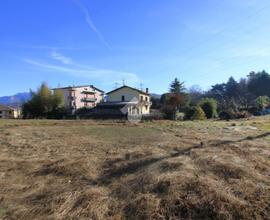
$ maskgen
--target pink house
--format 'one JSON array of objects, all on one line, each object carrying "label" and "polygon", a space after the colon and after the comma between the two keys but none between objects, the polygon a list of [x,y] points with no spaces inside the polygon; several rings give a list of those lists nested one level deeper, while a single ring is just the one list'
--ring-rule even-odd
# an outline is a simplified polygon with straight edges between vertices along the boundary
[{"label": "pink house", "polygon": [[92,85],[88,85],[84,86],[77,86],[58,88],[54,89],[54,91],[60,91],[63,93],[64,99],[64,104],[66,109],[70,110],[72,114],[74,114],[76,110],[84,107],[87,108],[93,108],[104,99],[104,91],[101,90],[97,88]]}]

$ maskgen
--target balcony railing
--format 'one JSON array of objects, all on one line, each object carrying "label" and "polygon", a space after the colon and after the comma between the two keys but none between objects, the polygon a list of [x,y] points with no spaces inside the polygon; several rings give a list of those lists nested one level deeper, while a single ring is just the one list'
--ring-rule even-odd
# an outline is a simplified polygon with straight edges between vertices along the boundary
[{"label": "balcony railing", "polygon": [[152,102],[150,101],[141,100],[139,103],[139,104],[146,105],[152,105]]},{"label": "balcony railing", "polygon": [[98,99],[94,98],[83,98],[82,97],[81,102],[94,102]]},{"label": "balcony railing", "polygon": [[91,91],[82,91],[81,94],[88,94],[92,95],[97,94],[95,92]]}]

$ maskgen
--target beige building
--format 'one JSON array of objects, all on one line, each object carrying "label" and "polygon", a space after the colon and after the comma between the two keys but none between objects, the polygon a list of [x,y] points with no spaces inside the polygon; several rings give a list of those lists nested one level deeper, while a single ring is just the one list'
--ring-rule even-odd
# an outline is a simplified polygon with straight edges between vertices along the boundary
[{"label": "beige building", "polygon": [[101,90],[97,88],[92,85],[88,85],[84,86],[77,86],[58,88],[54,89],[54,91],[61,91],[64,97],[64,102],[65,108],[71,111],[71,113],[75,113],[76,110],[82,108],[92,108],[96,107],[96,105],[102,101],[103,101],[104,95],[104,91]]},{"label": "beige building", "polygon": [[150,109],[152,104],[150,100],[150,95],[147,88],[145,92],[128,86],[123,86],[121,87],[116,89],[108,93],[107,94],[106,101],[98,105],[98,112],[99,114],[110,115],[115,115],[119,114],[128,115],[145,115],[150,114]]},{"label": "beige building", "polygon": [[17,109],[12,107],[1,105],[0,106],[0,119],[15,119],[20,118],[20,109]]}]

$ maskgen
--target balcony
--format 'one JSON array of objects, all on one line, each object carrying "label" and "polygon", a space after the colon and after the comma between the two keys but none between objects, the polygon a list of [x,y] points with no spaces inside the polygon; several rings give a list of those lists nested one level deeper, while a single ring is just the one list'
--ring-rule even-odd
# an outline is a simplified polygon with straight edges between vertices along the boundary
[{"label": "balcony", "polygon": [[91,102],[92,103],[96,101],[98,99],[94,98],[83,98],[82,97],[81,102],[85,102],[90,103]]},{"label": "balcony", "polygon": [[92,95],[97,94],[95,92],[91,91],[82,91],[81,94],[87,94]]},{"label": "balcony", "polygon": [[150,105],[148,106],[152,105],[152,102],[150,101],[146,101],[144,100],[142,101],[143,100],[139,101],[139,104],[142,105]]}]

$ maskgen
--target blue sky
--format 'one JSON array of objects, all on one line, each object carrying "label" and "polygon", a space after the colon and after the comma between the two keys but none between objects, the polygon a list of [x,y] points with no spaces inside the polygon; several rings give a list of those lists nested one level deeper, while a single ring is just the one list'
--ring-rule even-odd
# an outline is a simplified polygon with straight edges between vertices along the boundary
[{"label": "blue sky", "polygon": [[237,79],[248,74],[251,70],[270,70],[270,1],[264,0],[115,0],[2,0],[0,7],[0,74],[1,78],[0,96],[36,89],[42,81],[46,81],[51,87],[86,84],[93,84],[106,91],[114,89],[116,82],[121,83],[124,78],[126,84],[140,88],[141,83],[155,93],[167,92],[169,83],[175,76],[186,82],[186,86],[199,85],[205,90],[215,83],[226,81],[229,76],[233,76]]}]

